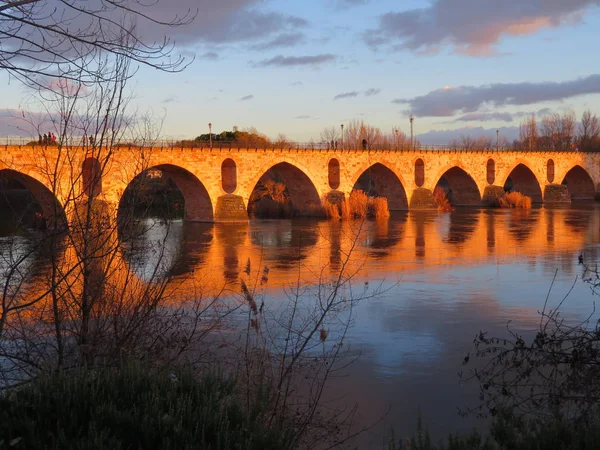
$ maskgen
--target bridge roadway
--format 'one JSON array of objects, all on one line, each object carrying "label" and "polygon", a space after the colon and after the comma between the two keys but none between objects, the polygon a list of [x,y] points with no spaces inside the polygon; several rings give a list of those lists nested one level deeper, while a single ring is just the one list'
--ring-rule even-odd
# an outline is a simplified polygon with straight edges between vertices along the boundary
[{"label": "bridge roadway", "polygon": [[438,184],[445,186],[454,205],[478,205],[487,203],[504,192],[505,186],[529,196],[536,202],[567,203],[574,199],[590,199],[594,197],[600,183],[600,153],[536,151],[529,152],[497,151],[415,150],[411,151],[373,150],[213,149],[170,148],[166,149],[122,147],[113,149],[84,147],[2,146],[0,150],[0,174],[16,179],[29,188],[40,203],[47,217],[51,216],[56,202],[64,208],[75,199],[91,195],[111,204],[116,215],[123,194],[132,181],[147,170],[159,169],[174,181],[185,198],[185,219],[189,221],[208,222],[242,221],[246,219],[249,200],[260,179],[268,173],[287,185],[295,209],[302,213],[309,213],[321,207],[323,198],[338,199],[351,193],[353,189],[369,190],[371,194],[387,197],[391,210],[414,210],[435,208],[432,192]]}]

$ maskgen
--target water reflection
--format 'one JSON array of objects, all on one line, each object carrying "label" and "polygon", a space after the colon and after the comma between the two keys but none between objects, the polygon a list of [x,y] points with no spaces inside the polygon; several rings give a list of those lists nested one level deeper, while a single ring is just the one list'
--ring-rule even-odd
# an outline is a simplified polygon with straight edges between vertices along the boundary
[{"label": "water reflection", "polygon": [[[528,334],[540,323],[538,314],[556,274],[549,304],[556,305],[570,289],[577,275],[581,279],[582,267],[578,265],[578,255],[583,252],[588,261],[600,260],[600,208],[593,203],[569,208],[541,208],[530,210],[457,209],[451,213],[414,212],[394,214],[388,220],[364,222],[291,220],[253,220],[248,223],[203,225],[147,219],[136,224],[135,238],[122,242],[124,258],[142,279],[149,279],[154,271],[183,280],[181,286],[184,291],[187,281],[199,283],[212,276],[216,288],[236,282],[249,259],[254,267],[269,265],[268,297],[271,302],[285,302],[283,289],[296,281],[300,272],[304,281],[311,282],[310,275],[328,266],[324,273],[334,275],[342,268],[347,254],[355,243],[353,260],[360,269],[354,280],[357,284],[385,280],[389,292],[358,305],[354,313],[356,320],[347,342],[362,353],[358,362],[347,369],[347,377],[340,379],[327,395],[350,405],[358,403],[366,423],[394,406],[375,433],[379,444],[381,435],[392,426],[401,435],[412,432],[415,418],[419,412],[435,427],[435,436],[462,429],[467,430],[478,423],[457,418],[456,407],[477,397],[477,388],[458,385],[456,375],[475,335],[482,329],[503,334],[507,320],[511,320],[516,330]],[[585,317],[591,312],[593,299],[588,285],[578,281],[565,308],[568,317]],[[4,258],[9,243],[25,251],[33,239],[27,234],[0,238],[0,249]],[[39,253],[31,263],[45,260]]]}]

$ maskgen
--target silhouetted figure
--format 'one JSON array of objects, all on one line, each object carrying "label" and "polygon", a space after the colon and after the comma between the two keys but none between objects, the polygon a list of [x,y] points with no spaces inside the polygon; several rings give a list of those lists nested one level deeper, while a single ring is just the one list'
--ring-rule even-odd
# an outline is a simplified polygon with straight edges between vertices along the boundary
[{"label": "silhouetted figure", "polygon": [[48,138],[46,134],[44,134],[43,137],[43,145],[47,145],[48,143]]},{"label": "silhouetted figure", "polygon": [[366,139],[363,139],[362,142],[362,147],[364,151],[365,149],[366,151],[367,147],[368,144]]},{"label": "silhouetted figure", "polygon": [[578,258],[579,264],[579,265],[583,265],[584,260],[583,258],[583,254],[580,254]]},{"label": "silhouetted figure", "polygon": [[39,138],[38,142],[41,146],[43,143],[43,139],[41,134],[39,134]]}]

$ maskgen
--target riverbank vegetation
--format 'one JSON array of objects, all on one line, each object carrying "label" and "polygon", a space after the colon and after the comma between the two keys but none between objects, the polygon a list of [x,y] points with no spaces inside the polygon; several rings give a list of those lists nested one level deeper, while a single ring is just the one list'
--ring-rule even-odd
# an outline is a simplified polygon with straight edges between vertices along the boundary
[{"label": "riverbank vegetation", "polygon": [[81,367],[66,371],[42,373],[29,383],[14,389],[0,399],[0,448],[47,449],[174,449],[209,449],[213,450],[246,449],[269,449],[276,450],[290,448],[294,437],[294,424],[283,421],[272,427],[265,419],[270,408],[271,391],[265,386],[264,391],[256,391],[248,409],[235,378],[224,374],[206,372],[202,374],[183,366],[155,368],[137,363],[125,363],[112,368],[100,367],[89,370]]},{"label": "riverbank vegetation", "polygon": [[437,205],[438,211],[443,212],[449,212],[453,211],[453,207],[447,197],[446,191],[442,187],[437,186],[434,191],[433,196]]},{"label": "riverbank vegetation", "polygon": [[353,190],[349,197],[345,197],[336,202],[332,202],[326,198],[322,200],[327,218],[335,220],[344,220],[368,218],[377,219],[388,218],[390,214],[387,199],[384,197],[374,197],[368,196],[363,190]]},{"label": "riverbank vegetation", "polygon": [[504,208],[531,209],[532,205],[532,198],[516,191],[512,192],[507,192],[501,197],[494,199],[495,200],[489,204],[493,207]]}]

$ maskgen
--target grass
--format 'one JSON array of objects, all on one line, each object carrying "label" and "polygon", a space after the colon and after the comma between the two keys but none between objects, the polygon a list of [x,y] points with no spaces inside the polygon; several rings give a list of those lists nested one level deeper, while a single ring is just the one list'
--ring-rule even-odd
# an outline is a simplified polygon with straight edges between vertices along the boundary
[{"label": "grass", "polygon": [[437,204],[438,211],[443,212],[449,212],[454,211],[450,202],[447,198],[446,193],[444,189],[438,186],[434,190],[433,196]]},{"label": "grass", "polygon": [[532,205],[532,198],[518,192],[514,191],[505,193],[502,197],[498,199],[496,203],[491,206],[494,206],[504,208],[509,208],[530,209]]},{"label": "grass", "polygon": [[348,198],[344,198],[341,202],[334,204],[330,202],[325,198],[322,201],[326,215],[329,219],[338,220],[342,219],[344,220],[364,218],[365,217],[379,219],[389,217],[390,214],[387,199],[384,197],[369,197],[363,190],[353,190]]},{"label": "grass", "polygon": [[264,412],[268,406],[268,400],[258,401],[247,411],[241,404],[236,394],[236,383],[234,379],[218,375],[195,376],[191,371],[183,369],[168,371],[133,365],[117,370],[108,369],[89,371],[78,369],[73,371],[43,375],[24,386],[0,398],[0,448],[45,449],[212,449],[290,449],[291,428],[270,428],[265,425]]}]

